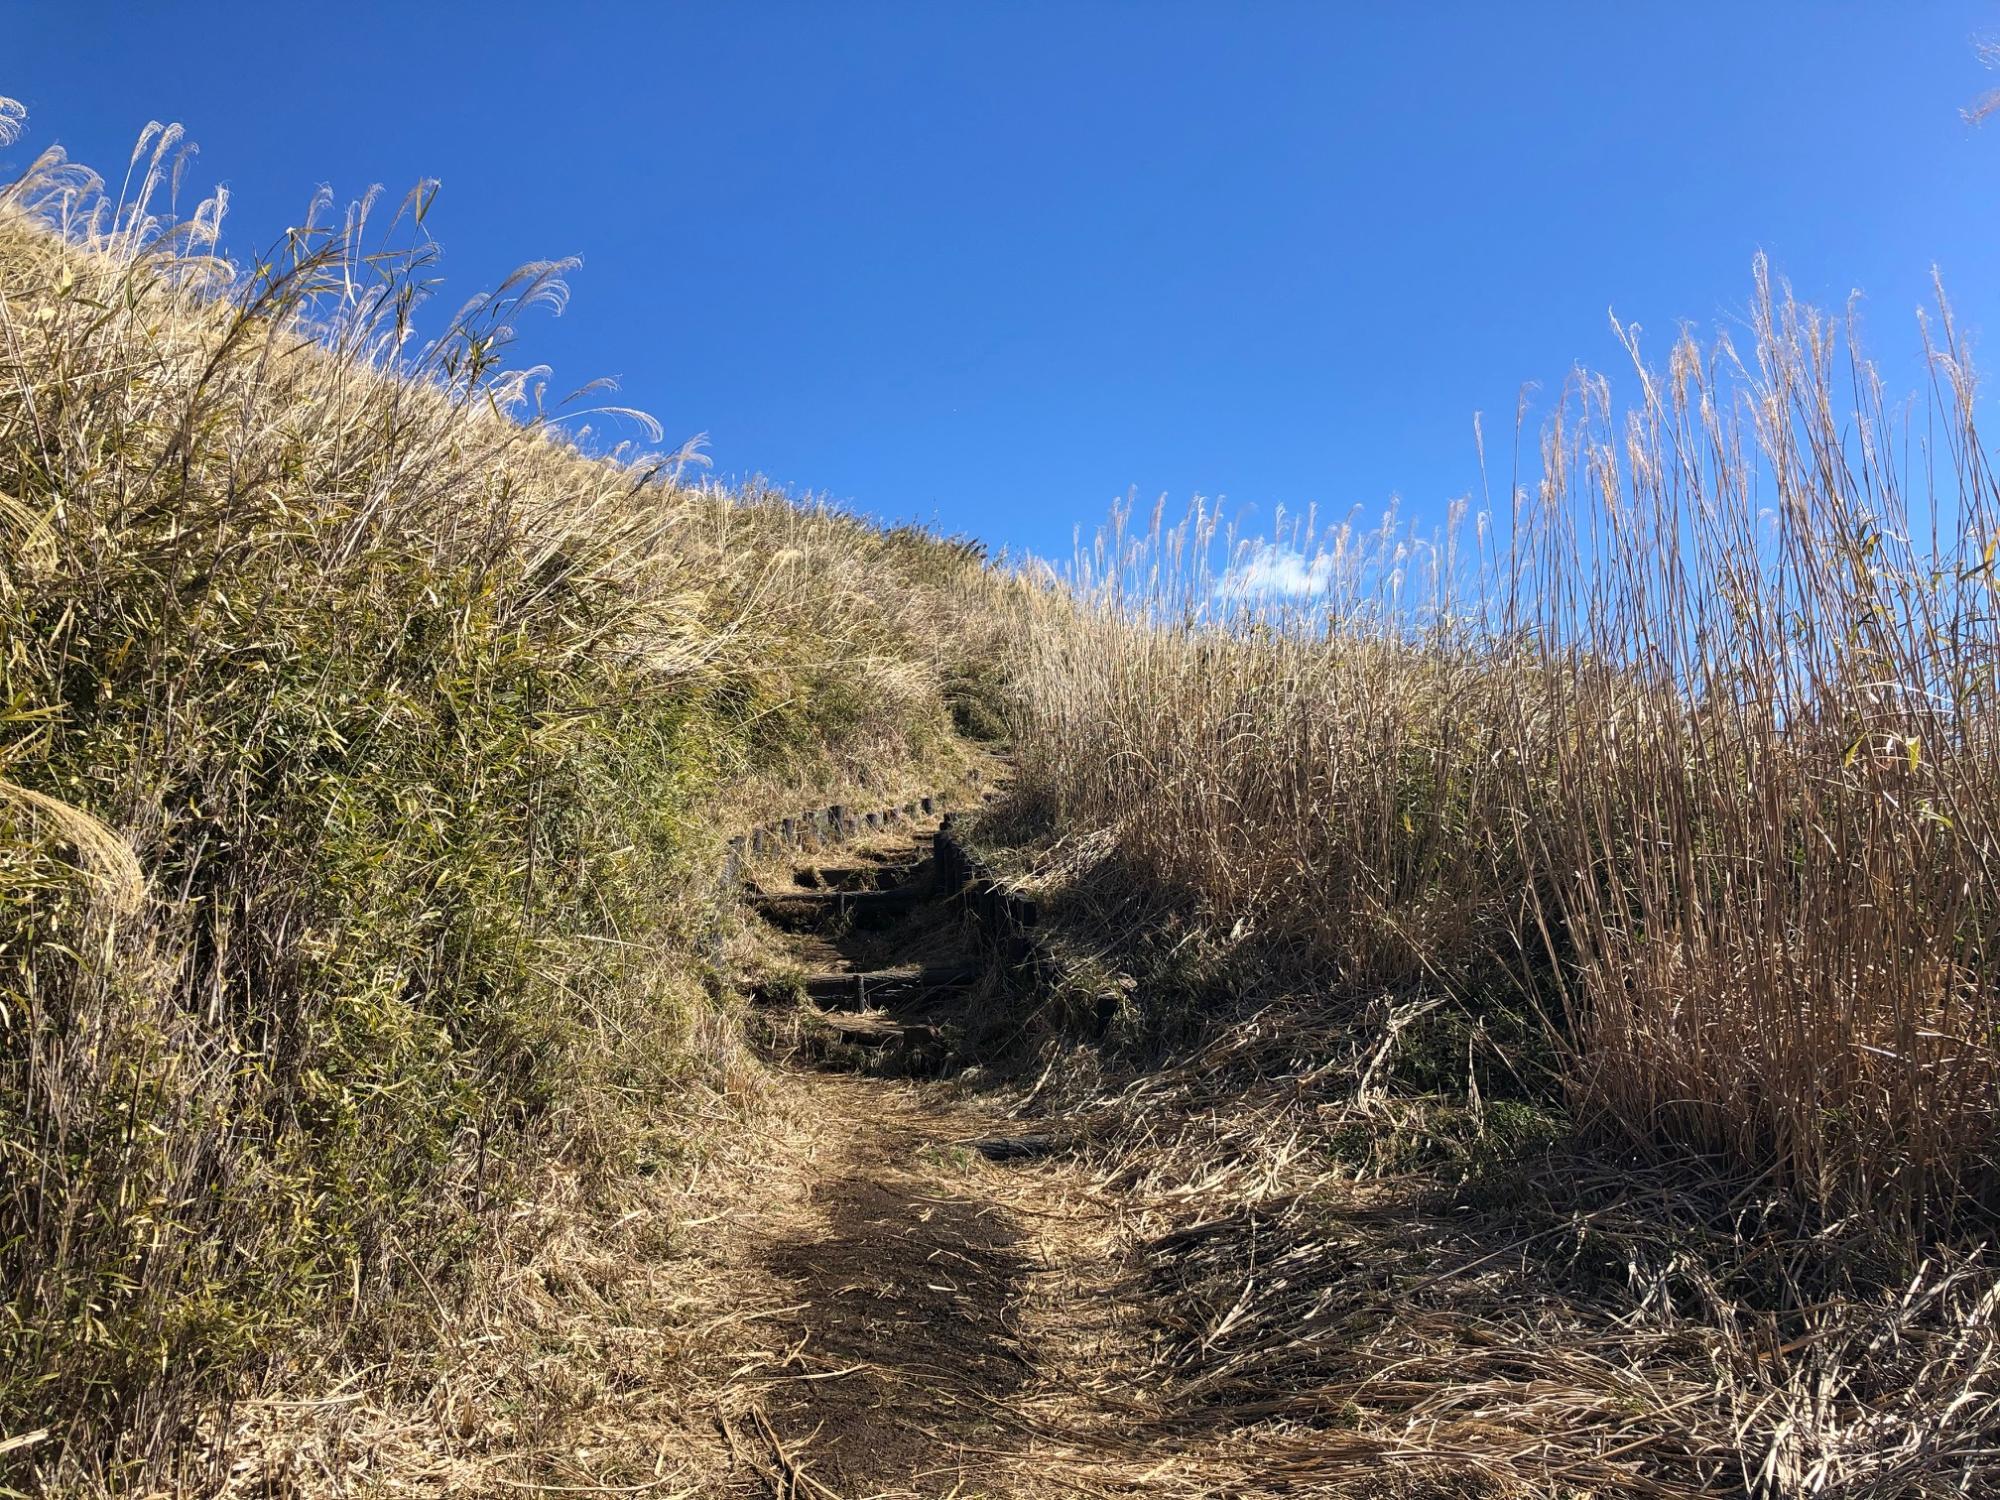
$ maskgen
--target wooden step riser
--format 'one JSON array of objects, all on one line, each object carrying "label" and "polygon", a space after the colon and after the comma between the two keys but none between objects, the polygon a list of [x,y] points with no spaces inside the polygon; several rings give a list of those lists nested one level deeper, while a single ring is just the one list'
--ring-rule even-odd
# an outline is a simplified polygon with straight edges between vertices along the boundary
[{"label": "wooden step riser", "polygon": [[892,890],[874,891],[801,892],[757,896],[752,904],[762,918],[782,930],[794,932],[826,931],[841,926],[864,928],[886,926],[908,916],[931,893],[907,886]]},{"label": "wooden step riser", "polygon": [[[983,978],[986,970],[977,964],[931,966],[919,971],[829,972],[809,976],[802,985],[806,997],[824,1008],[859,1010],[871,1006],[884,1006],[926,996],[973,989]],[[782,994],[760,994],[760,999],[782,999]]]}]

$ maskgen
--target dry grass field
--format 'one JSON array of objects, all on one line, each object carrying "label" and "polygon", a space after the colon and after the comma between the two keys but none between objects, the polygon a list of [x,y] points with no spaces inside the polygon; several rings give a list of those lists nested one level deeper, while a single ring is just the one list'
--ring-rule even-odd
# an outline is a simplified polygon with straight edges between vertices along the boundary
[{"label": "dry grass field", "polygon": [[[1033,888],[1068,903],[1140,979],[1122,1008],[1132,1049],[1257,1054],[1205,1108],[1238,1110],[1234,1089],[1288,1099],[1252,1116],[1276,1147],[1273,1183],[1346,1154],[1364,1174],[1422,1157],[1454,1203],[1498,1167],[1525,1218],[1495,1257],[1595,1230],[1620,1285],[1592,1318],[1513,1336],[1505,1397],[1473,1380],[1486,1361],[1412,1335],[1388,1351],[1476,1393],[1479,1419],[1576,1435],[1604,1413],[1615,1378],[1649,1381],[1648,1336],[1695,1360],[1671,1399],[1689,1451],[1730,1455],[1723,1470],[1690,1459],[1687,1475],[1771,1493],[1961,1493],[1993,1478],[1997,1286],[1987,1260],[1995,1207],[2000,1020],[1994,993],[2000,752],[1999,518],[1971,372],[1943,297],[1928,327],[1932,388],[1914,403],[1892,403],[1844,325],[1798,305],[1759,268],[1744,347],[1679,338],[1656,367],[1636,348],[1621,380],[1579,375],[1497,500],[1424,537],[1390,524],[1236,545],[1199,509],[1178,527],[1114,528],[1075,567],[1076,611],[1038,614],[1018,683],[1019,803],[1006,833]],[[1248,1244],[1198,1272],[1274,1349],[1311,1322],[1338,1260],[1310,1191],[1286,1207],[1260,1254],[1302,1257],[1288,1291],[1257,1290]],[[1354,1356],[1301,1352],[1263,1372],[1252,1408],[1309,1372]],[[1595,1321],[1612,1363],[1576,1374],[1571,1334]],[[1360,1399],[1344,1370],[1328,1398]]]},{"label": "dry grass field", "polygon": [[[2000,515],[1972,370],[1943,300],[1924,330],[1932,385],[1909,403],[1887,394],[1844,323],[1799,305],[1759,267],[1741,341],[1639,349],[1616,379],[1582,374],[1442,532],[1303,521],[1239,543],[1208,512],[1111,527],[1065,576],[764,488],[714,486],[642,416],[513,364],[518,320],[563,297],[563,265],[535,265],[450,314],[429,303],[428,191],[318,214],[250,265],[220,255],[221,198],[173,214],[179,133],[153,129],[116,188],[49,152],[0,199],[0,1494],[1300,1495],[1964,1496],[2000,1493],[2000,1281],[1991,1263],[2000,1100]],[[981,942],[919,828],[765,847],[719,886],[727,838],[802,808],[896,805],[945,786],[964,804],[954,826],[1038,912],[1027,953]],[[859,975],[940,972],[940,953],[978,982],[869,1004]]]}]

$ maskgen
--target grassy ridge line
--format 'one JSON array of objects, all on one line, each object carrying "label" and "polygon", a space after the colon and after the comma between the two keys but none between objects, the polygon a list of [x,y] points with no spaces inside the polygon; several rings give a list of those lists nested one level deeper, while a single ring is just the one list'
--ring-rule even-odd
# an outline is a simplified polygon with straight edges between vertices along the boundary
[{"label": "grassy ridge line", "polygon": [[169,132],[123,207],[52,153],[0,196],[0,947],[0,1434],[49,1431],[3,1460],[8,1475],[130,1477],[165,1462],[193,1415],[267,1351],[327,1321],[376,1325],[415,1286],[447,1284],[477,1204],[505,1191],[513,1168],[553,1149],[589,1156],[617,1138],[617,1102],[703,1065],[690,1040],[711,1004],[692,956],[721,820],[772,787],[884,786],[954,761],[952,631],[995,585],[977,552],[764,493],[691,488],[645,456],[584,457],[538,412],[535,382],[500,365],[515,315],[562,294],[557,267],[531,268],[418,346],[410,328],[429,254],[417,201],[381,235],[357,214],[244,276],[215,258],[219,202],[172,230],[147,216],[172,162]]}]

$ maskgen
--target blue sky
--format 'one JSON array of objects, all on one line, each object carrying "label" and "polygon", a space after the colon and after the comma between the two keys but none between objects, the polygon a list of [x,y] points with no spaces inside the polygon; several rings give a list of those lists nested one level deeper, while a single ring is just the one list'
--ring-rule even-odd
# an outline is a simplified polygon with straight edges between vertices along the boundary
[{"label": "blue sky", "polygon": [[1973,39],[2000,33],[2000,2],[1326,5],[934,4],[118,6],[72,3],[0,6],[0,91],[28,104],[29,133],[0,159],[16,169],[49,142],[110,173],[148,119],[180,121],[201,147],[194,181],[230,185],[232,244],[256,249],[298,218],[320,182],[343,198],[435,175],[447,292],[466,296],[528,258],[581,255],[569,311],[526,326],[523,358],[552,363],[563,386],[608,374],[676,440],[705,430],[718,476],[757,473],[876,512],[1059,556],[1122,495],[1217,496],[1253,531],[1278,507],[1375,514],[1395,495],[1420,520],[1476,486],[1471,414],[1503,428],[1523,381],[1553,390],[1576,361],[1617,367],[1607,312],[1645,324],[1657,348],[1681,319],[1712,328],[1742,309],[1758,249],[1807,296],[1834,304],[1863,289],[1875,348],[1912,385],[1912,315],[1937,264],[1974,333],[2000,326],[2000,124],[1970,128],[1957,111],[2000,80],[1974,58]]}]

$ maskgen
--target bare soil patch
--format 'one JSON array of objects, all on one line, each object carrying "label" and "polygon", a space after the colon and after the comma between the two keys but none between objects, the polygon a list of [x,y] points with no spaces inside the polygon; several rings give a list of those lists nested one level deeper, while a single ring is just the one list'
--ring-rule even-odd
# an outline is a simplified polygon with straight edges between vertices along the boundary
[{"label": "bare soil patch", "polygon": [[996,1408],[1033,1379],[1034,1364],[1017,1337],[1014,1310],[1030,1267],[1014,1217],[997,1203],[951,1190],[916,1159],[939,1144],[924,1125],[950,1122],[906,1118],[854,1123],[861,1133],[837,1174],[814,1197],[822,1220],[817,1231],[767,1248],[764,1267],[796,1289],[803,1308],[786,1326],[797,1341],[789,1357],[801,1376],[775,1397],[770,1415],[781,1437],[813,1453],[822,1475],[844,1494],[930,1493],[930,1480],[959,1471],[967,1444],[996,1448],[1009,1440]]}]

